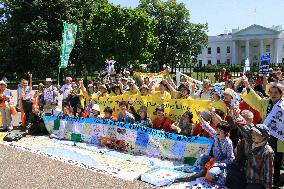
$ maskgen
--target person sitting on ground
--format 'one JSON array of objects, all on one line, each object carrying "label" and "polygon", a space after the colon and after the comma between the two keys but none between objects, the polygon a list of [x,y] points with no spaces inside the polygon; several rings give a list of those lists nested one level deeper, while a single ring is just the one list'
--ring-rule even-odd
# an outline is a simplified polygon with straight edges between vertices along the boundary
[{"label": "person sitting on ground", "polygon": [[158,130],[162,130],[166,132],[170,132],[172,131],[171,127],[172,123],[172,121],[164,115],[164,108],[161,106],[157,106],[154,113],[157,117],[153,120],[153,128]]},{"label": "person sitting on ground", "polygon": [[72,117],[73,115],[72,107],[68,104],[64,104],[66,105],[63,105],[63,110],[62,111],[64,116]]},{"label": "person sitting on ground", "polygon": [[84,110],[80,103],[78,105],[77,103],[75,116],[80,117],[87,118],[87,116],[84,112]]},{"label": "person sitting on ground", "polygon": [[92,112],[89,116],[89,118],[96,118],[100,117],[100,108],[98,104],[94,104],[92,108]]},{"label": "person sitting on ground", "polygon": [[58,102],[56,101],[52,102],[51,103],[51,115],[53,116],[57,116],[63,112],[61,110],[58,106]]},{"label": "person sitting on ground", "polygon": [[135,120],[132,114],[128,112],[128,103],[125,101],[123,101],[119,103],[120,111],[117,117],[118,117],[118,121],[121,122],[130,123],[134,123],[135,121]]},{"label": "person sitting on ground", "polygon": [[[207,110],[201,112],[201,115],[204,120],[208,122],[213,129],[216,130],[216,127],[218,123],[225,120],[226,115],[223,111],[219,109],[211,108],[211,111],[207,111]],[[192,135],[195,136],[201,136],[209,138],[213,138],[213,136],[204,129],[202,128],[201,123],[198,123],[193,129]]]},{"label": "person sitting on ground", "polygon": [[179,120],[178,120],[171,125],[171,129],[176,130],[178,134],[184,135],[187,136],[192,136],[192,134],[194,126],[192,119],[193,119],[193,115],[190,111],[186,111]]},{"label": "person sitting on ground", "polygon": [[152,127],[152,123],[151,119],[147,116],[147,107],[143,105],[136,111],[133,105],[133,101],[130,99],[128,103],[129,103],[130,107],[130,109],[132,113],[135,118],[135,123],[142,124],[144,126],[148,127]]},{"label": "person sitting on ground", "polygon": [[117,120],[113,115],[113,111],[110,107],[106,107],[104,110],[104,114],[103,118],[105,119],[109,119],[114,121],[118,121]]},{"label": "person sitting on ground", "polygon": [[44,122],[42,118],[42,111],[40,111],[39,106],[40,105],[34,104],[33,105],[32,110],[32,114],[31,112],[28,128],[28,132],[24,134],[26,135],[29,134],[48,134],[48,132],[45,127]]},{"label": "person sitting on ground", "polygon": [[199,111],[197,114],[203,128],[212,135],[214,136],[214,144],[213,149],[214,163],[212,167],[207,174],[213,179],[213,182],[217,188],[224,188],[226,180],[227,174],[227,172],[226,167],[230,164],[232,164],[235,158],[233,151],[233,146],[232,142],[228,136],[230,130],[230,126],[227,122],[223,121],[217,124],[217,128],[215,131],[209,124],[209,123],[204,120]]}]

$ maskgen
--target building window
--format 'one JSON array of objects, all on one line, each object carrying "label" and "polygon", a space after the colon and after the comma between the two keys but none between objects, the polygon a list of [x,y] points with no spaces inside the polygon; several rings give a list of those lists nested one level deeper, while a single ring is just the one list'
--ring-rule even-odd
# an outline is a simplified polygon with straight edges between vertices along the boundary
[{"label": "building window", "polygon": [[217,54],[220,54],[220,47],[217,47]]},{"label": "building window", "polygon": [[270,45],[266,45],[266,53],[270,53]]},{"label": "building window", "polygon": [[208,61],[207,65],[211,65],[211,60],[208,60]]},{"label": "building window", "polygon": [[203,66],[202,65],[202,60],[199,60],[199,67]]},{"label": "building window", "polygon": [[230,53],[230,46],[227,46],[227,53]]},{"label": "building window", "polygon": [[217,65],[220,65],[221,64],[220,59],[217,59]]},{"label": "building window", "polygon": [[230,62],[230,59],[227,59],[227,63],[229,66]]},{"label": "building window", "polygon": [[211,54],[211,47],[208,47],[208,54]]}]

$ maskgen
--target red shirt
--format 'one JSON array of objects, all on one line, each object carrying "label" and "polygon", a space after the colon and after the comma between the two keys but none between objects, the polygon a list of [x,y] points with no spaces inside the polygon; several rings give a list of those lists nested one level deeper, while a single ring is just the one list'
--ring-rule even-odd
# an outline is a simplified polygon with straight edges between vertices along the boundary
[{"label": "red shirt", "polygon": [[243,110],[247,110],[251,111],[254,115],[253,122],[253,124],[259,124],[261,121],[262,120],[261,113],[250,107],[247,103],[242,100],[239,105],[239,107],[241,111]]},{"label": "red shirt", "polygon": [[[164,115],[161,119],[157,118],[156,117],[153,121],[153,128],[158,130],[162,130],[166,132],[170,132],[171,130],[170,126],[172,125],[172,121],[168,118],[167,119]],[[163,123],[164,119],[166,119],[163,125],[162,124]],[[161,124],[162,125],[162,129],[161,126]]]},{"label": "red shirt", "polygon": [[[198,123],[193,129],[193,136],[199,136],[197,135],[209,138],[213,138],[213,136],[207,132],[207,131],[203,129],[200,123]],[[216,128],[213,124],[209,125],[214,129],[216,130]]]}]

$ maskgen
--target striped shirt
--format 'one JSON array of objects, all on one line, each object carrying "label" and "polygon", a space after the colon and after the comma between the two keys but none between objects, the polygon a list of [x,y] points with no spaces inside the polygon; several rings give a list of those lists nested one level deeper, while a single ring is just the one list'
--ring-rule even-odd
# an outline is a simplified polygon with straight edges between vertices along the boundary
[{"label": "striped shirt", "polygon": [[246,173],[247,179],[247,183],[257,183],[262,184],[267,188],[272,188],[273,180],[273,176],[274,166],[273,168],[274,153],[271,147],[270,147],[267,142],[264,146],[258,147],[252,150],[251,155],[250,153],[249,158],[247,161]]}]

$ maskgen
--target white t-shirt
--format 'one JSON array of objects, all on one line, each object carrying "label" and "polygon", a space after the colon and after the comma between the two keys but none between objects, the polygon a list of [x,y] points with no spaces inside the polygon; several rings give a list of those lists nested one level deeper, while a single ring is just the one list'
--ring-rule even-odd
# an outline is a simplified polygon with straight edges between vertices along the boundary
[{"label": "white t-shirt", "polygon": [[63,100],[67,99],[67,98],[70,94],[72,89],[72,85],[70,84],[65,84],[61,87],[60,91],[63,92]]}]

